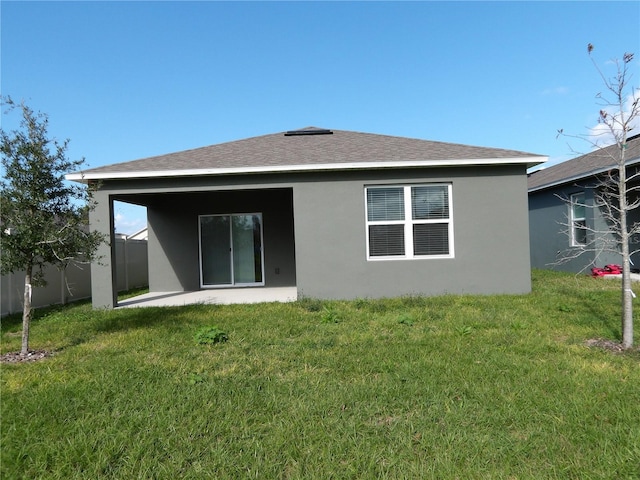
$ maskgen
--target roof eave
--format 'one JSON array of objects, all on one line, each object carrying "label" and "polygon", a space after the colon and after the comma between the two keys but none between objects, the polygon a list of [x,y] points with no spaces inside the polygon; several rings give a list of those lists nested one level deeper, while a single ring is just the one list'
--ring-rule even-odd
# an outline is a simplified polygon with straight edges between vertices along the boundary
[{"label": "roof eave", "polygon": [[361,170],[372,169],[449,167],[468,166],[523,164],[529,168],[547,161],[549,157],[537,156],[529,157],[500,158],[490,159],[475,159],[411,161],[367,162],[360,162],[333,164],[293,165],[253,167],[225,168],[182,169],[178,170],[134,171],[110,172],[98,172],[92,173],[91,171],[70,173],[64,177],[68,180],[83,183],[102,180],[166,178],[204,176],[235,175],[327,171]]}]

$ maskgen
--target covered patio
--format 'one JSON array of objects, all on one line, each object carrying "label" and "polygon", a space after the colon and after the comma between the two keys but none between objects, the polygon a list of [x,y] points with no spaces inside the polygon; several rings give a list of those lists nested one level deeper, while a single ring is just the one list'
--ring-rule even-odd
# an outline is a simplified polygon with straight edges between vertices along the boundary
[{"label": "covered patio", "polygon": [[214,289],[185,292],[152,292],[119,301],[117,308],[157,307],[162,306],[182,306],[194,304],[248,304],[268,302],[292,302],[297,300],[297,287],[278,287],[266,288],[242,288]]}]

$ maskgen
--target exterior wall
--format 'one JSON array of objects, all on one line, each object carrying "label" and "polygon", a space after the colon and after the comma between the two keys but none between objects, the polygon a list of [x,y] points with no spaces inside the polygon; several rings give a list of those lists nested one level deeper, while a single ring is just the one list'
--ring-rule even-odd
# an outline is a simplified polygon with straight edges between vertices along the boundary
[{"label": "exterior wall", "polygon": [[147,214],[149,250],[149,285],[150,291],[190,291],[199,290],[197,257],[198,245],[198,231],[193,212],[185,212],[180,209],[180,203],[176,202],[175,209],[173,205],[165,209],[156,206],[147,208]]},{"label": "exterior wall", "polygon": [[104,234],[110,243],[102,243],[98,248],[96,255],[99,261],[92,264],[91,272],[92,294],[92,304],[94,308],[113,308],[117,303],[117,286],[114,268],[111,266],[116,264],[115,259],[115,251],[110,246],[115,242],[113,212],[113,202],[107,191],[96,191],[94,198],[96,202],[96,208],[89,213],[90,228]]},{"label": "exterior wall", "polygon": [[[631,267],[633,269],[640,269],[640,235],[635,234],[632,238],[630,246],[632,254],[631,257],[632,264]],[[640,224],[640,207],[639,207],[629,212],[628,219],[629,225]],[[635,201],[640,200],[640,198],[636,198]]]},{"label": "exterior wall", "polygon": [[[606,232],[609,227],[599,208],[585,208],[587,227],[593,231],[588,233],[588,242],[594,242],[587,248],[572,247],[567,226],[570,212],[567,200],[572,194],[584,192],[586,205],[594,205],[594,192],[592,188],[578,185],[570,185],[534,192],[529,195],[529,223],[531,250],[531,264],[533,268],[550,269],[578,273],[590,273],[591,267],[602,267],[608,264],[621,264],[621,255],[611,252],[601,251],[604,238],[603,234],[598,234],[601,238],[594,237],[594,232]],[[632,211],[628,217],[631,223],[640,220],[640,212]],[[638,256],[633,257],[635,265],[640,267]],[[558,262],[564,256],[571,259],[565,262]]]},{"label": "exterior wall", "polygon": [[[151,291],[186,291],[199,289],[198,214],[263,212],[266,286],[297,285],[300,296],[332,299],[461,293],[521,293],[530,291],[530,267],[525,166],[517,165],[489,167],[357,171],[313,173],[246,175],[165,179],[107,181],[103,183],[100,209],[92,219],[107,225],[105,199],[127,201],[147,206],[149,233],[149,277]],[[435,259],[366,261],[365,203],[365,186],[391,184],[428,183],[451,182],[454,231],[455,259]],[[107,288],[113,277],[110,268],[97,270],[95,279],[101,287]],[[102,293],[96,305],[107,305],[109,295]]]},{"label": "exterior wall", "polygon": [[[389,172],[371,172],[364,178],[351,175],[329,175],[294,188],[298,291],[300,296],[339,299],[409,295],[432,295],[450,293],[521,293],[530,291],[529,243],[527,217],[526,178],[523,167],[433,170],[427,171],[409,170],[389,176]],[[452,182],[455,259],[390,260],[366,261],[365,186],[373,185],[418,183]]]},{"label": "exterior wall", "polygon": [[[585,203],[592,202],[593,198],[591,190],[578,187],[574,187],[564,190],[560,189],[546,190],[529,195],[529,225],[531,252],[531,264],[533,268],[546,269],[553,269],[570,272],[578,272],[586,268],[594,262],[594,254],[586,251],[576,258],[565,263],[558,263],[562,252],[580,252],[579,248],[571,247],[568,227],[569,213],[569,206],[564,199],[575,193],[585,192]],[[594,209],[586,208],[587,225],[594,225]]]}]

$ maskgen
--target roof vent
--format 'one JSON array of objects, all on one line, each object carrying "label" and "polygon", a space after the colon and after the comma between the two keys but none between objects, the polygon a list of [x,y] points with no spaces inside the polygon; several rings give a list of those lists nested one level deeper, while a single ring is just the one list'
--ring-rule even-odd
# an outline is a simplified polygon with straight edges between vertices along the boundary
[{"label": "roof vent", "polygon": [[311,129],[305,129],[288,131],[284,133],[284,136],[294,136],[315,135],[331,135],[334,133],[330,130],[326,129],[320,129],[315,128]]}]

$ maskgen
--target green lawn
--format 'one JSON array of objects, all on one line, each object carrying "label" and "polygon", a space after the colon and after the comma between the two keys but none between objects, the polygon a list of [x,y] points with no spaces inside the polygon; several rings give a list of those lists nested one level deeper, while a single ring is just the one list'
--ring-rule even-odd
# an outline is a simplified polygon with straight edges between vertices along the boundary
[{"label": "green lawn", "polygon": [[[583,344],[589,338],[619,339],[619,283],[615,281],[536,271],[532,295],[413,297],[379,301],[323,302],[306,299],[297,303],[92,311],[88,303],[39,311],[32,325],[31,348],[55,350],[55,356],[37,362],[1,365],[1,479],[194,479],[211,478],[304,479],[381,478],[406,479],[640,479],[640,352],[615,354]],[[20,318],[2,319],[2,353],[19,349]],[[198,345],[193,337],[203,326],[215,325],[228,334],[228,342],[211,345]]]}]

